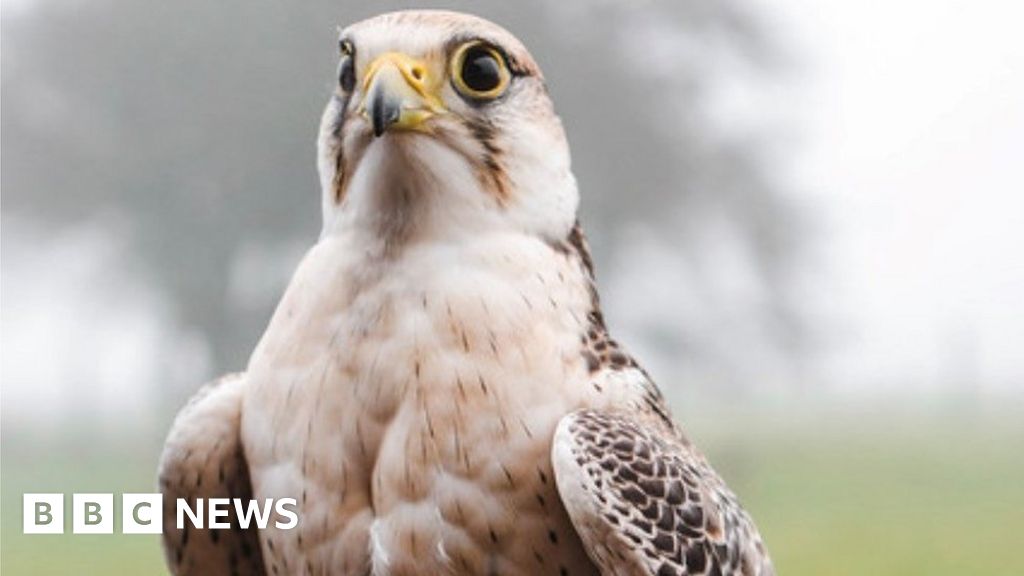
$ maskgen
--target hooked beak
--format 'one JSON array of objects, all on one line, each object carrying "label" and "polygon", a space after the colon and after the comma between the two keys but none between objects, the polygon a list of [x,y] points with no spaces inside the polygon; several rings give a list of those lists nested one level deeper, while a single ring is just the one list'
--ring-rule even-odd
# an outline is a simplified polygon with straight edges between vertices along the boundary
[{"label": "hooked beak", "polygon": [[388,52],[377,57],[368,68],[363,85],[364,103],[360,113],[372,123],[374,135],[379,137],[390,130],[428,131],[426,123],[431,117],[447,112],[438,95],[440,86],[431,78],[426,64],[407,55],[396,52]]}]

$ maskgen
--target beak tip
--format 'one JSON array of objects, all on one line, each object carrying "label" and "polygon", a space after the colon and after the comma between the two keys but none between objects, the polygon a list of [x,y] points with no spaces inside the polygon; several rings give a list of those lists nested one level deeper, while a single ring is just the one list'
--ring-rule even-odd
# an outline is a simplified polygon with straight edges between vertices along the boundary
[{"label": "beak tip", "polygon": [[401,103],[391,98],[387,97],[382,90],[377,90],[372,97],[370,107],[373,130],[375,137],[380,137],[387,131],[389,127],[399,121],[401,114]]}]

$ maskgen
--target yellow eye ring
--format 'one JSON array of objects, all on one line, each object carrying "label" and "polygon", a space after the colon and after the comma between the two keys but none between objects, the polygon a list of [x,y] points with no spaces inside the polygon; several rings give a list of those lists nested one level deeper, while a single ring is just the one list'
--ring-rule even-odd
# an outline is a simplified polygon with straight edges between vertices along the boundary
[{"label": "yellow eye ring", "polygon": [[476,101],[492,100],[503,94],[511,81],[511,75],[504,57],[498,49],[484,41],[476,40],[461,45],[456,51],[451,61],[451,69],[450,74],[454,88],[464,97]]}]

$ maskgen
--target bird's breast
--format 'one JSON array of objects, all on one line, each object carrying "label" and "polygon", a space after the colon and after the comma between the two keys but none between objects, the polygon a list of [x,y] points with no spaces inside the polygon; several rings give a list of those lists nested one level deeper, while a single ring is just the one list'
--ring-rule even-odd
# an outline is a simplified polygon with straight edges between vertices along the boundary
[{"label": "bird's breast", "polygon": [[289,532],[268,530],[264,535],[264,553],[270,562],[315,573],[429,574],[434,573],[578,573],[591,567],[559,501],[549,460],[551,434],[561,416],[589,402],[579,343],[590,302],[585,280],[574,262],[537,241],[499,237],[468,250],[445,246],[412,247],[394,262],[370,264],[343,244],[320,244],[303,262],[252,359],[249,374],[253,386],[244,408],[243,435],[257,497],[293,497],[299,501],[300,526]]}]

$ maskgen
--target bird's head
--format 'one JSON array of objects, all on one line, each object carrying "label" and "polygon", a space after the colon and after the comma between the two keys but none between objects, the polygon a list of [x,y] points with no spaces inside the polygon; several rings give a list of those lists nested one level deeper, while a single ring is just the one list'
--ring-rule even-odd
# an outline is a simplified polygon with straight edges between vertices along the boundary
[{"label": "bird's head", "polygon": [[564,238],[573,225],[578,199],[565,136],[548,95],[540,69],[522,44],[503,28],[477,17],[442,11],[412,11],[387,14],[352,25],[341,32],[339,42],[340,60],[335,88],[323,116],[318,145],[318,164],[323,192],[324,235],[355,228],[406,241],[433,237],[454,238],[486,231],[523,232],[557,240]]}]

